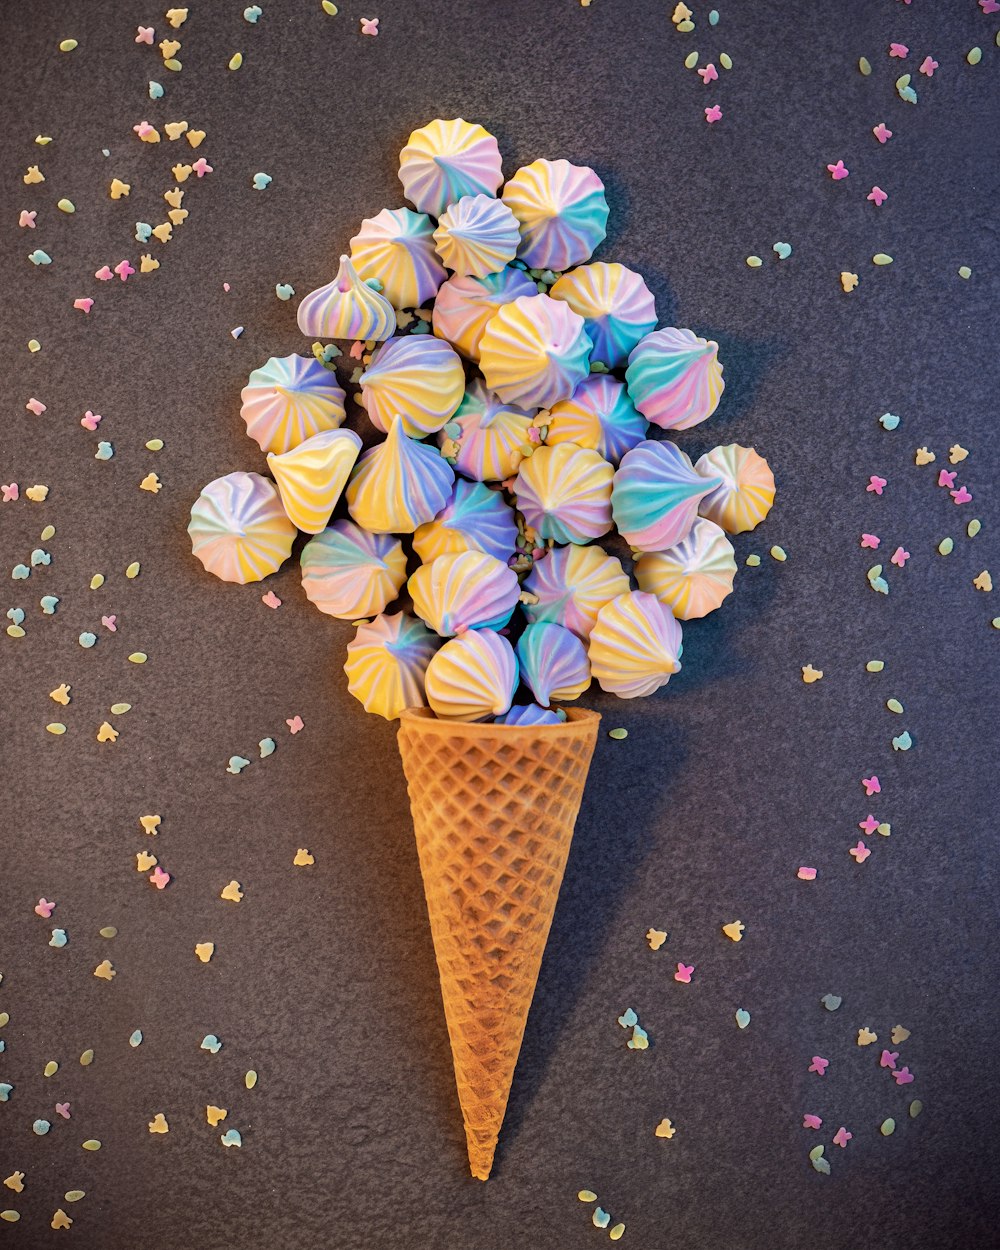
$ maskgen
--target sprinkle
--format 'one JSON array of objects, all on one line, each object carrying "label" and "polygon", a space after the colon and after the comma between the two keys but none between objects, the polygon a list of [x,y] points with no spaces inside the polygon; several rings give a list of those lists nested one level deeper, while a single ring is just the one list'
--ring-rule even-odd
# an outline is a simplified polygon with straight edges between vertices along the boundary
[{"label": "sprinkle", "polygon": [[62,198],[57,201],[57,208],[61,211],[67,214],[73,214],[76,210],[75,206],[72,201],[66,198]]},{"label": "sprinkle", "polygon": [[956,490],[949,491],[956,506],[972,501],[973,496],[964,486],[961,486]]},{"label": "sprinkle", "polygon": [[258,1076],[257,1072],[253,1070],[249,1070],[245,1075],[244,1079],[244,1083],[247,1090],[251,1090],[255,1088],[258,1080]]},{"label": "sprinkle", "polygon": [[725,70],[731,70],[733,66],[733,62],[731,56],[726,52],[722,52],[719,56],[720,63]]},{"label": "sprinkle", "polygon": [[773,245],[772,249],[780,260],[787,259],[792,253],[792,246],[784,242],[777,242]]},{"label": "sprinkle", "polygon": [[154,80],[150,80],[148,84],[148,95],[151,100],[156,100],[162,98],[164,94],[164,89],[162,85]]},{"label": "sprinkle", "polygon": [[94,1055],[93,1049],[89,1048],[80,1054],[79,1062],[81,1066],[88,1067],[93,1063]]},{"label": "sprinkle", "polygon": [[262,597],[262,602],[270,608],[275,609],[281,606],[281,600],[275,595],[273,591],[269,591],[264,595]]},{"label": "sprinkle", "polygon": [[722,933],[735,943],[741,941],[745,928],[744,924],[738,920],[726,924],[722,926]]},{"label": "sprinkle", "polygon": [[177,29],[185,22],[188,16],[188,8],[174,8],[167,11],[165,15],[166,19],[172,28]]},{"label": "sprinkle", "polygon": [[336,16],[339,10],[336,4],[331,0],[321,0],[321,6],[326,13],[331,16]]},{"label": "sprinkle", "polygon": [[939,68],[939,64],[932,56],[928,55],[923,60],[919,68],[919,72],[929,78],[933,76],[935,70]]},{"label": "sprinkle", "polygon": [[751,255],[746,258],[746,263],[749,268],[758,268],[762,266],[763,262],[759,256]]},{"label": "sprinkle", "polygon": [[974,66],[979,64],[982,58],[982,49],[977,46],[971,49],[967,54],[965,59],[970,66]]},{"label": "sprinkle", "polygon": [[905,1067],[893,1071],[893,1078],[896,1082],[898,1087],[910,1083],[914,1080],[914,1075],[910,1072],[909,1067]]},{"label": "sprinkle", "polygon": [[775,545],[769,549],[769,553],[774,560],[778,562],[785,562],[787,559],[787,554],[782,547]]},{"label": "sprinkle", "polygon": [[254,5],[245,9],[243,13],[244,20],[251,24],[256,24],[258,20],[264,11],[258,5]]},{"label": "sprinkle", "polygon": [[759,567],[761,561],[759,555],[751,553],[746,559],[746,565],[750,567]]},{"label": "sprinkle", "polygon": [[813,1114],[805,1113],[803,1117],[802,1127],[817,1130],[821,1127],[823,1122],[821,1118]]},{"label": "sprinkle", "polygon": [[692,975],[695,969],[695,965],[686,965],[678,962],[676,971],[674,975],[674,980],[680,983],[687,984],[691,983]]},{"label": "sprinkle", "polygon": [[221,1041],[213,1034],[207,1034],[200,1044],[200,1048],[213,1054],[217,1054],[222,1047]]},{"label": "sprinkle", "polygon": [[881,792],[881,785],[878,777],[874,774],[869,778],[862,778],[861,783],[865,789],[866,796],[870,796]]},{"label": "sprinkle", "polygon": [[744,1030],[748,1027],[751,1021],[750,1013],[743,1008],[739,1008],[735,1013],[735,1020],[739,1029]]},{"label": "sprinkle", "polygon": [[862,1027],[858,1032],[857,1039],[857,1045],[861,1047],[865,1047],[877,1041],[877,1035],[866,1027]]},{"label": "sprinkle", "polygon": [[704,84],[708,84],[709,82],[718,80],[719,75],[713,63],[709,62],[707,65],[697,70],[697,74],[702,78]]},{"label": "sprinkle", "polygon": [[139,489],[156,494],[161,490],[162,484],[155,472],[151,472],[139,483]]},{"label": "sprinkle", "polygon": [[209,963],[213,956],[215,951],[215,946],[213,942],[197,943],[194,948],[197,958],[203,963]]},{"label": "sprinkle", "polygon": [[275,292],[278,299],[282,301],[289,301],[295,294],[294,288],[290,284],[284,283],[278,283],[275,288]]},{"label": "sprinkle", "polygon": [[85,1191],[77,1189],[78,1190],[69,1190],[64,1195],[64,1200],[70,1203],[76,1202],[82,1200],[85,1196]]},{"label": "sprinkle", "polygon": [[872,492],[881,497],[888,480],[876,475],[871,475],[868,484],[866,488],[866,492]]},{"label": "sprinkle", "polygon": [[230,71],[235,71],[241,68],[243,61],[243,54],[240,52],[236,52],[230,59],[228,63],[228,67]]},{"label": "sprinkle", "polygon": [[811,664],[808,664],[801,669],[803,683],[812,684],[823,678],[823,671],[815,669]]},{"label": "sprinkle", "polygon": [[224,900],[231,901],[238,903],[242,900],[244,896],[238,881],[232,880],[221,890],[220,897]]},{"label": "sprinkle", "polygon": [[860,546],[864,549],[878,549],[880,542],[879,536],[867,533],[862,533],[860,542]]},{"label": "sprinkle", "polygon": [[885,266],[893,263],[893,257],[885,253],[876,253],[873,257],[873,263],[877,266]]},{"label": "sprinkle", "polygon": [[923,1103],[919,1100],[915,1100],[910,1103],[908,1110],[908,1113],[911,1119],[915,1119],[921,1112],[923,1108]]},{"label": "sprinkle", "polygon": [[845,1127],[841,1126],[832,1139],[834,1144],[842,1148],[846,1148],[848,1141],[852,1140],[853,1136]]},{"label": "sprinkle", "polygon": [[983,570],[973,581],[974,587],[983,592],[989,592],[993,590],[993,585],[991,575],[988,570]]},{"label": "sprinkle", "polygon": [[891,557],[890,562],[900,568],[904,566],[906,562],[910,557],[910,553],[900,546],[896,550]]},{"label": "sprinkle", "polygon": [[813,1056],[808,1069],[809,1073],[815,1073],[821,1076],[825,1075],[827,1069],[829,1065],[830,1060],[817,1056]]},{"label": "sprinkle", "polygon": [[871,65],[867,58],[863,56],[859,58],[858,66],[859,70],[863,76],[869,76],[872,71]]},{"label": "sprinkle", "polygon": [[876,185],[872,187],[871,191],[866,198],[869,201],[874,203],[876,207],[879,207],[889,198],[887,193]]},{"label": "sprinkle", "polygon": [[953,551],[954,543],[951,537],[945,537],[938,545],[937,549],[940,555],[945,556],[949,555]]},{"label": "sprinkle", "polygon": [[692,51],[684,58],[684,66],[688,69],[693,69],[697,64],[699,57],[699,53],[696,51]]},{"label": "sprinkle", "polygon": [[89,649],[96,645],[97,639],[96,635],[89,631],[85,631],[80,634],[78,639],[79,645],[85,649]]},{"label": "sprinkle", "polygon": [[921,466],[934,462],[936,458],[935,454],[931,452],[925,447],[919,447],[915,453],[915,461],[916,465]]},{"label": "sprinkle", "polygon": [[125,571],[126,579],[133,580],[139,575],[141,567],[140,562],[134,561],[128,565]]},{"label": "sprinkle", "polygon": [[[41,350],[41,342],[33,338],[28,341],[28,351],[34,354]],[[29,496],[30,498],[30,491]]]},{"label": "sprinkle", "polygon": [[911,748],[913,744],[911,736],[908,731],[904,731],[901,735],[892,738],[892,748],[896,751],[907,751]]},{"label": "sprinkle", "polygon": [[258,172],[253,175],[252,184],[254,189],[259,190],[264,190],[268,187],[272,180],[271,176],[263,172]]},{"label": "sprinkle", "polygon": [[706,122],[712,124],[721,120],[723,115],[721,107],[717,104],[704,109]]},{"label": "sprinkle", "polygon": [[165,872],[158,864],[148,878],[148,879],[157,889],[162,891],[169,883],[171,879],[170,873]]},{"label": "sprinkle", "polygon": [[228,1114],[228,1110],[210,1104],[206,1106],[206,1118],[209,1125],[215,1127],[226,1118]]},{"label": "sprinkle", "polygon": [[258,747],[261,758],[266,758],[273,754],[276,749],[276,745],[273,738],[266,737],[258,742]]},{"label": "sprinkle", "polygon": [[[63,723],[56,722],[45,725],[47,732],[56,736],[60,736],[66,733],[66,727]],[[15,627],[8,627],[8,634],[10,629]]]},{"label": "sprinkle", "polygon": [[871,852],[869,848],[864,845],[864,843],[859,840],[856,846],[849,849],[849,853],[856,861],[860,866],[870,856]]},{"label": "sprinkle", "polygon": [[239,338],[243,334],[245,327],[241,326],[238,326],[233,328],[230,332],[234,340]]},{"label": "sprinkle", "polygon": [[906,45],[898,43],[890,43],[888,56],[892,58],[904,59],[909,54],[909,49]]},{"label": "sprinkle", "polygon": [[116,972],[109,960],[105,959],[95,969],[93,974],[95,978],[111,981],[116,976]]},{"label": "sprinkle", "polygon": [[37,210],[21,210],[19,216],[19,226],[23,228],[28,228],[32,229],[36,228],[36,224],[35,220],[37,215]]},{"label": "sprinkle", "polygon": [[29,261],[37,266],[46,266],[52,263],[51,257],[44,251],[40,249],[35,249],[28,257]]},{"label": "sprinkle", "polygon": [[843,1000],[840,996],[828,993],[819,1000],[825,1009],[831,1012],[838,1010],[842,1004]]},{"label": "sprinkle", "polygon": [[377,36],[379,32],[379,18],[360,18],[361,35]]},{"label": "sprinkle", "polygon": [[99,729],[97,735],[98,742],[116,742],[119,736],[119,732],[106,721],[103,721]]},{"label": "sprinkle", "polygon": [[859,281],[859,277],[856,273],[852,273],[847,271],[842,271],[840,275],[841,284],[844,291],[848,293],[856,288]]},{"label": "sprinkle", "polygon": [[710,26],[716,26],[719,21],[719,15],[718,11],[713,9],[708,13],[708,21]]},{"label": "sprinkle", "polygon": [[958,273],[961,278],[968,280],[972,275],[972,269],[965,265],[961,265],[958,270]]},{"label": "sprinkle", "polygon": [[645,935],[650,948],[655,951],[660,949],[666,940],[668,936],[667,932],[650,928]]},{"label": "sprinkle", "polygon": [[58,46],[60,51],[66,53],[70,52],[76,49],[79,45],[77,40],[72,38],[61,40]]},{"label": "sprinkle", "polygon": [[73,308],[83,312],[88,315],[94,303],[93,298],[85,297],[74,299]]},{"label": "sprinkle", "polygon": [[612,1227],[609,1231],[609,1239],[612,1241],[619,1241],[624,1234],[626,1227],[623,1222],[619,1222]]},{"label": "sprinkle", "polygon": [[234,1129],[229,1129],[220,1139],[223,1146],[227,1147],[242,1147],[242,1137],[238,1130]]},{"label": "sprinkle", "polygon": [[137,1029],[130,1035],[128,1040],[131,1048],[137,1048],[143,1042],[143,1035],[141,1030]]},{"label": "sprinkle", "polygon": [[102,1143],[97,1139],[88,1139],[82,1143],[82,1148],[87,1151],[94,1152],[101,1150]]},{"label": "sprinkle", "polygon": [[152,1134],[166,1134],[169,1130],[169,1126],[164,1114],[161,1112],[155,1114],[152,1121],[148,1123],[148,1131]]},{"label": "sprinkle", "polygon": [[812,881],[816,879],[817,875],[817,869],[812,867],[802,866],[798,868],[796,875],[798,879],[805,881]]},{"label": "sprinkle", "polygon": [[23,176],[23,182],[27,185],[37,184],[45,181],[45,178],[36,164],[28,167],[27,171]]},{"label": "sprinkle", "polygon": [[628,736],[628,731],[624,728],[615,728],[607,732],[609,737],[615,740],[625,740]]},{"label": "sprinkle", "polygon": [[889,698],[886,703],[886,707],[891,711],[897,714],[902,714],[904,710],[903,706],[900,701],[894,698]]},{"label": "sprinkle", "polygon": [[884,122],[880,122],[876,127],[874,127],[872,132],[880,144],[884,144],[893,136],[893,132],[887,128]]},{"label": "sprinkle", "polygon": [[148,657],[146,653],[139,651],[137,651],[132,653],[127,657],[129,662],[136,664],[143,664],[147,661]]},{"label": "sprinkle", "polygon": [[191,168],[199,179],[209,173],[214,172],[212,168],[203,157],[195,161]]},{"label": "sprinkle", "polygon": [[981,530],[981,522],[977,519],[973,519],[968,523],[967,530],[967,535],[969,538],[973,538],[977,536]]},{"label": "sprinkle", "polygon": [[304,723],[299,715],[297,714],[285,722],[288,727],[291,734],[296,734],[304,728]]},{"label": "sprinkle", "polygon": [[250,760],[245,757],[234,755],[229,759],[226,771],[232,775],[238,775],[250,764]]},{"label": "sprinkle", "polygon": [[833,180],[838,181],[849,177],[849,170],[845,167],[842,159],[840,159],[834,164],[828,164],[827,168]]},{"label": "sprinkle", "polygon": [[305,848],[299,848],[296,853],[293,862],[294,866],[310,866],[314,864],[315,860],[311,853]]}]

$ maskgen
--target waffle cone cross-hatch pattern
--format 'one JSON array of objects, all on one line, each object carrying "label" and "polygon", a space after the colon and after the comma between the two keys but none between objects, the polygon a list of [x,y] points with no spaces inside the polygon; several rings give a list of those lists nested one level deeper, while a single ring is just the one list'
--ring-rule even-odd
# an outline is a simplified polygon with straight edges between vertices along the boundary
[{"label": "waffle cone cross-hatch pattern", "polygon": [[490,1170],[595,743],[600,715],[581,709],[570,709],[565,724],[524,727],[446,722],[421,709],[402,712],[398,740],[410,802],[473,1177],[486,1180]]}]

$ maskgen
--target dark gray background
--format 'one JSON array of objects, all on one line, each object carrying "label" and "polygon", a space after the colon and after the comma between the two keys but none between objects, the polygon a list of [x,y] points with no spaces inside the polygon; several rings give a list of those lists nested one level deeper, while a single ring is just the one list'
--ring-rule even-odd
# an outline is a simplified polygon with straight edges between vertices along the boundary
[{"label": "dark gray background", "polygon": [[[66,1188],[87,1189],[68,1242],[111,1250],[188,1247],[571,1248],[603,1244],[575,1191],[592,1186],[635,1248],[706,1250],[996,1246],[995,933],[996,600],[970,585],[984,567],[1000,581],[996,523],[998,25],[972,1],[720,4],[721,24],[678,36],[666,0],[343,4],[333,20],[312,0],[266,0],[256,28],[242,21],[243,0],[192,0],[176,75],[133,37],[139,21],[171,36],[158,8],[123,0],[35,0],[6,8],[2,30],[2,480],[51,485],[49,501],[0,505],[4,577],[53,522],[52,565],[8,586],[3,605],[28,609],[25,640],[0,639],[6,793],[0,873],[0,1009],[11,1012],[0,1076],[17,1087],[0,1112],[0,1172],[27,1171],[19,1225],[0,1225],[4,1244],[45,1247],[62,1238],[47,1225]],[[347,696],[341,665],[350,631],[304,601],[294,562],[264,587],[218,584],[188,554],[189,504],[210,477],[264,463],[239,420],[239,391],[252,367],[304,345],[274,283],[304,292],[327,280],[361,217],[401,203],[396,156],[412,127],[458,114],[497,133],[508,171],[541,155],[594,164],[610,188],[612,231],[598,255],[637,267],[654,287],[661,318],[718,338],[728,386],[716,418],[679,440],[693,454],[728,440],[755,444],[776,469],[780,500],[763,530],[736,543],[765,557],[716,616],[687,628],[684,671],[653,700],[586,699],[630,737],[600,740],[491,1181],[470,1181],[395,736]],[[196,158],[185,142],[140,145],[130,128],[142,119],[203,127],[213,176],[185,183],[189,220],[157,254],[159,273],[101,285],[92,272],[138,253],[133,222],[164,220],[172,163]],[[918,1079],[901,1091],[853,1039],[863,1024],[885,1037],[895,1023],[913,1031],[902,1053]],[[885,599],[867,589],[863,529],[913,553]],[[160,895],[133,870],[145,812],[164,817],[154,848],[175,881]],[[932,482],[954,441],[972,450],[960,473],[976,500],[960,510]],[[846,853],[869,809],[893,824],[861,868]],[[244,1147],[225,1151],[203,1117],[206,1102],[227,1106]],[[631,1004],[651,1035],[649,1052],[631,1053],[614,1018]],[[736,65],[708,88],[681,63],[691,49]],[[115,699],[133,702],[116,745],[96,743],[95,730]],[[224,763],[269,733],[278,752],[233,778]],[[834,1174],[815,1175],[805,1152],[823,1139]],[[910,70],[921,102],[901,103],[892,82]],[[61,681],[72,682],[74,703],[63,711],[45,697]],[[238,908],[217,896],[233,876],[247,891]],[[60,904],[50,924],[31,914],[40,894]],[[133,183],[128,201],[106,198],[112,175]],[[671,932],[659,954],[643,941],[650,924]],[[858,779],[877,771],[882,797],[866,801]],[[382,34],[362,39],[357,18],[378,13]],[[90,974],[106,955],[119,973],[110,986]],[[151,468],[165,484],[158,498],[136,488]],[[672,981],[677,959],[697,966],[690,987]],[[905,726],[917,745],[897,756],[888,743]],[[98,435],[77,425],[85,408],[105,416]],[[737,947],[719,929],[739,917],[748,929]],[[17,230],[18,210],[38,207],[38,229]],[[931,82],[915,72],[927,52],[942,64]],[[834,185],[824,167],[841,157],[852,175]],[[864,200],[875,181],[891,194],[880,211]],[[805,1072],[814,1053],[832,1060],[825,1079]],[[890,39],[911,45],[906,64],[886,58]],[[881,500],[863,489],[874,472],[890,479]],[[41,617],[38,596],[61,595],[57,616]],[[53,924],[70,932],[65,951],[46,946]],[[914,468],[914,447],[936,450],[936,466]],[[842,1123],[856,1135],[843,1153],[829,1139]],[[44,271],[23,259],[36,246],[55,258]],[[25,188],[23,170],[37,161],[48,181]],[[93,460],[98,437],[115,443],[113,462]],[[169,1116],[167,1137],[145,1130],[156,1110]],[[197,1048],[208,1031],[225,1042],[214,1058]],[[804,1111],[823,1115],[820,1135],[799,1128]],[[678,1128],[672,1142],[652,1136],[665,1114]],[[202,940],[218,944],[208,967],[192,955]],[[886,409],[903,417],[892,435],[875,423]],[[870,131],[881,120],[896,136],[881,149]],[[862,276],[850,297],[839,289],[842,269]],[[806,662],[826,672],[811,688],[799,679]],[[90,653],[75,642],[86,627],[102,635]],[[313,868],[291,866],[297,846],[314,852]],[[724,121],[707,127],[702,108],[718,101]],[[83,294],[98,300],[89,318],[70,307]],[[37,1139],[29,1125],[47,1113],[54,1130]],[[149,77],[167,86],[164,101],[146,99]],[[51,1114],[54,1100],[72,1101],[69,1124]],[[269,586],[285,601],[274,613],[259,600]],[[800,863],[820,869],[811,886],[794,878]],[[31,394],[49,406],[42,418],[23,411]],[[71,726],[58,741],[42,728],[56,718]],[[833,1015],[818,1004],[827,991],[844,997]]]}]

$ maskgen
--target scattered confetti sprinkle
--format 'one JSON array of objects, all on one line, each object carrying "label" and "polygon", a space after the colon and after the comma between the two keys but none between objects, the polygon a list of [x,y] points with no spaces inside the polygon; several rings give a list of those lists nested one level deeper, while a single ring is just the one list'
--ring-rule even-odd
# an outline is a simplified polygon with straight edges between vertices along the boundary
[{"label": "scattered confetti sprinkle", "polygon": [[844,164],[843,160],[839,159],[835,164],[828,164],[826,167],[834,181],[846,179],[849,175],[849,171]]},{"label": "scattered confetti sprinkle", "polygon": [[166,1134],[169,1130],[169,1126],[165,1116],[162,1112],[158,1112],[154,1116],[153,1120],[148,1123],[148,1131],[152,1134]]},{"label": "scattered confetti sprinkle", "polygon": [[680,983],[687,984],[691,982],[693,972],[695,970],[694,965],[686,965],[679,962],[674,975],[674,980]]},{"label": "scattered confetti sprinkle", "polygon": [[816,879],[817,875],[817,868],[802,866],[797,869],[797,874],[798,879],[806,881],[812,881]]},{"label": "scattered confetti sprinkle", "polygon": [[861,1047],[866,1047],[878,1041],[877,1034],[863,1026],[858,1032],[857,1039],[857,1045]]},{"label": "scattered confetti sprinkle", "polygon": [[846,1148],[848,1142],[853,1139],[853,1134],[844,1127],[842,1125],[837,1131],[832,1139],[834,1144],[842,1148]]},{"label": "scattered confetti sprinkle", "polygon": [[739,1008],[735,1013],[735,1020],[738,1027],[741,1031],[746,1029],[749,1025],[751,1021],[750,1013],[743,1008]]},{"label": "scattered confetti sprinkle", "polygon": [[811,664],[808,664],[801,669],[803,683],[812,684],[820,680],[824,675],[823,671],[815,669]]},{"label": "scattered confetti sprinkle", "polygon": [[654,951],[659,950],[667,939],[668,935],[666,931],[660,931],[652,928],[647,931],[645,936],[650,948]]}]

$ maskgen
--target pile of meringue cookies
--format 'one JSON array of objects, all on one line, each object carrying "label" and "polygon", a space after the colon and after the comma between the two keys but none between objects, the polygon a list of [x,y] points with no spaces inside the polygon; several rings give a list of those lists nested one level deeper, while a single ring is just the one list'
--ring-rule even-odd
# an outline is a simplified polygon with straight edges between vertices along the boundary
[{"label": "pile of meringue cookies", "polygon": [[[737,566],[728,536],[755,528],[769,512],[776,488],[768,463],[749,447],[721,445],[694,462],[672,442],[648,438],[650,422],[661,430],[687,430],[713,415],[724,389],[717,344],[678,328],[657,329],[654,299],[640,275],[619,263],[587,262],[606,234],[609,211],[602,182],[592,168],[538,159],[503,182],[499,144],[483,127],[459,119],[435,121],[413,132],[401,154],[399,177],[411,205],[365,219],[333,281],[304,297],[297,311],[298,328],[313,340],[350,340],[361,363],[359,403],[384,440],[362,453],[360,436],[345,427],[345,396],[330,359],[340,353],[316,341],[311,355],[269,359],[242,390],[242,415],[273,476],[235,471],[208,484],[192,507],[189,531],[197,558],[220,579],[241,583],[261,580],[288,559],[298,530],[312,535],[300,553],[304,593],[322,612],[357,625],[345,666],[350,692],[371,712],[392,720],[405,707],[428,706],[438,718],[526,725],[556,723],[566,715],[552,705],[577,699],[592,682],[624,698],[653,694],[680,668],[682,622],[716,610],[732,589]],[[632,581],[621,560],[594,544],[616,530],[632,550]]]}]

